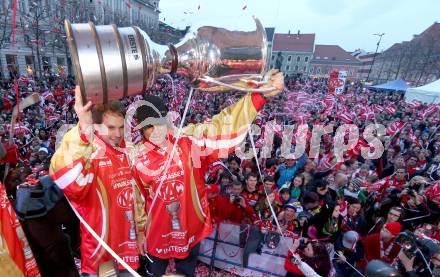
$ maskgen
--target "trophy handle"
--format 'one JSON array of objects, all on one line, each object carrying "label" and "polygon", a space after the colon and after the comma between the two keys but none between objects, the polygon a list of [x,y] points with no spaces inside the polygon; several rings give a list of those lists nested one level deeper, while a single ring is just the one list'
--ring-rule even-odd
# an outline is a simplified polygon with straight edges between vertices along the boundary
[{"label": "trophy handle", "polygon": [[[203,76],[205,77],[200,77],[199,80],[206,82],[215,84],[217,85],[226,87],[231,89],[240,91],[245,92],[257,92],[264,93],[269,92],[274,90],[276,89],[272,87],[266,88],[252,88],[236,86],[232,84],[228,84],[220,81],[208,76]],[[260,82],[252,80],[248,80],[242,79],[242,81],[247,82],[251,82],[255,84],[262,84],[267,83],[266,81],[262,81]],[[200,90],[204,90],[203,88],[199,88]]]}]

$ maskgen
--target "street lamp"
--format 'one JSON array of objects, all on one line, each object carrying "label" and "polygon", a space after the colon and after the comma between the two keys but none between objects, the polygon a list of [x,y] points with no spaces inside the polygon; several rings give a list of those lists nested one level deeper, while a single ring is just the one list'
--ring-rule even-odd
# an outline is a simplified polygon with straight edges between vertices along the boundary
[{"label": "street lamp", "polygon": [[374,54],[372,62],[370,66],[368,74],[366,80],[368,82],[371,71],[374,64],[375,60],[378,50],[381,40],[383,35],[385,35],[385,33],[380,33],[382,34],[374,34],[372,35],[379,36],[379,41],[378,39],[376,50]]}]

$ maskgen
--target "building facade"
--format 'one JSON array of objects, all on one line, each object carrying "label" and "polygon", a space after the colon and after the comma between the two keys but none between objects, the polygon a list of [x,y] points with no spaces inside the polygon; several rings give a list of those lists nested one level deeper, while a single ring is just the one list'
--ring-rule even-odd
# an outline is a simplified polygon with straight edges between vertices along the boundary
[{"label": "building facade", "polygon": [[332,70],[345,71],[347,72],[347,80],[355,80],[359,79],[358,72],[362,65],[362,63],[348,52],[343,49],[337,45],[315,45],[315,49],[313,55],[313,57],[310,63],[310,68],[308,72],[309,76],[320,78],[323,77],[328,78]]},{"label": "building facade", "polygon": [[[351,55],[357,58],[361,63],[361,65],[358,71],[358,77],[360,81],[367,81],[369,71],[371,75],[370,69],[372,68],[375,53],[373,52],[367,52],[361,49],[358,49],[351,53]],[[377,57],[382,53],[377,53],[376,56]]]},{"label": "building facade", "polygon": [[440,23],[435,22],[423,32],[415,36],[409,41],[404,41],[400,43],[396,43],[381,53],[381,55],[376,57],[370,76],[370,80],[372,80],[376,83],[382,83],[391,80],[402,79],[410,83],[411,86],[420,86],[436,80],[440,78]]},{"label": "building facade", "polygon": [[14,46],[12,46],[12,26],[13,0],[0,1],[0,25],[6,28],[0,28],[0,78],[9,78],[14,75],[28,74],[32,73],[40,77],[44,72],[72,74],[71,64],[64,29],[64,19],[67,19],[73,23],[93,21],[96,25],[115,24],[119,27],[134,25],[138,26],[149,34],[155,33],[158,29],[159,23],[159,0],[89,0],[85,1],[79,0],[18,0]]},{"label": "building facade", "polygon": [[310,64],[311,59],[313,55],[315,38],[315,34],[301,34],[298,30],[298,34],[274,34],[272,50],[270,58],[270,68],[274,68],[279,69],[286,75],[303,74],[307,74]]}]

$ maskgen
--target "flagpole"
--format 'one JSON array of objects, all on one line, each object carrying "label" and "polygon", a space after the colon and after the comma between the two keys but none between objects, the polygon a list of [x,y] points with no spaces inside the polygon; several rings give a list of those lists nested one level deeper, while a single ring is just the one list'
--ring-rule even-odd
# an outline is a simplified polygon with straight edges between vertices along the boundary
[{"label": "flagpole", "polygon": [[[394,133],[390,138],[390,143],[392,139],[399,133],[400,133],[400,132],[407,124],[407,122],[405,122],[403,126],[396,132],[395,131],[395,135]],[[387,147],[386,149],[388,149]]]},{"label": "flagpole", "polygon": [[426,150],[428,147],[432,137],[437,131],[439,129],[440,125],[438,125],[435,129],[433,133],[428,137],[428,145],[427,145],[423,148]]}]

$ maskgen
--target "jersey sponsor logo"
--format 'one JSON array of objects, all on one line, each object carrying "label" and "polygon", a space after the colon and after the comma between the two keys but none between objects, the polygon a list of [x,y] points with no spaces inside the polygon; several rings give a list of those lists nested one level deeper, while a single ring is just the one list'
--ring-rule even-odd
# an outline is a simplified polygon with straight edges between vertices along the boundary
[{"label": "jersey sponsor logo", "polygon": [[[125,187],[130,186],[132,185],[131,180],[123,179],[125,180],[123,180],[119,182],[115,182],[113,185],[113,189],[117,189]],[[116,175],[115,177],[117,177]]]},{"label": "jersey sponsor logo", "polygon": [[154,181],[159,182],[163,180],[165,181],[167,180],[174,179],[180,177],[184,175],[184,170],[180,170],[178,171],[174,171],[176,172],[169,173],[165,176],[166,175],[156,176]]},{"label": "jersey sponsor logo", "polygon": [[183,253],[188,252],[189,248],[189,245],[195,240],[195,236],[192,236],[188,241],[188,242],[186,245],[182,246],[171,245],[171,246],[164,248],[156,248],[156,252],[159,254],[166,254],[172,252],[179,253]]},{"label": "jersey sponsor logo", "polygon": [[103,160],[99,162],[98,165],[100,167],[107,167],[112,166],[112,164],[111,160]]},{"label": "jersey sponsor logo", "polygon": [[165,238],[170,237],[174,239],[184,239],[186,237],[187,233],[187,231],[180,232],[178,231],[173,231],[175,232],[171,232],[167,234],[161,234],[162,238]]},{"label": "jersey sponsor logo", "polygon": [[119,193],[116,199],[117,199],[117,202],[118,206],[124,209],[131,208],[133,200],[133,192],[131,187],[127,187],[120,192]]},{"label": "jersey sponsor logo", "polygon": [[160,189],[158,197],[165,201],[166,202],[171,202],[177,200],[183,192],[184,190],[184,183],[178,180],[173,180],[169,181],[165,181]]},{"label": "jersey sponsor logo", "polygon": [[77,177],[76,182],[79,186],[85,186],[93,182],[94,177],[94,173],[91,172],[84,176],[82,173]]},{"label": "jersey sponsor logo", "polygon": [[125,261],[123,262],[130,263],[137,263],[139,261],[139,257],[137,256],[124,256],[121,258]]}]

